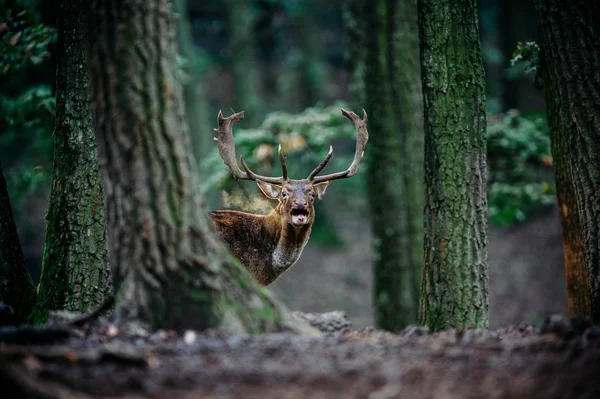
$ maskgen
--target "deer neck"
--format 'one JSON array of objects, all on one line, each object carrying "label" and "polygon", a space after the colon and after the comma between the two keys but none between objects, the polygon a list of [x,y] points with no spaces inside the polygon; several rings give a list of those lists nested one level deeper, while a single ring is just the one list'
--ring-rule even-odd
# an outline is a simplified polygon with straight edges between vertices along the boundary
[{"label": "deer neck", "polygon": [[277,245],[272,255],[273,271],[279,274],[286,270],[296,262],[300,256],[309,238],[312,224],[304,225],[300,227],[295,227],[282,219],[283,208],[281,204],[265,217],[265,222],[268,226],[270,231],[278,231],[279,236],[277,241]]}]

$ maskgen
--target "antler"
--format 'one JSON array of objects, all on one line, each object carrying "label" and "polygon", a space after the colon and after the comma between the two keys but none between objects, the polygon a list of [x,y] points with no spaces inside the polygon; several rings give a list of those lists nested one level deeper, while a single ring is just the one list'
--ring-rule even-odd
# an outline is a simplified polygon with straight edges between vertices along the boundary
[{"label": "antler", "polygon": [[327,164],[332,156],[333,150],[331,146],[328,153],[323,161],[312,171],[308,177],[308,180],[317,183],[351,177],[355,175],[361,160],[364,154],[364,150],[368,141],[367,120],[368,120],[366,111],[363,109],[363,117],[362,121],[358,115],[351,111],[347,111],[342,108],[341,113],[353,123],[356,129],[357,137],[355,155],[350,167],[344,171],[321,176],[316,176]]},{"label": "antler", "polygon": [[226,119],[220,110],[218,116],[218,128],[214,129],[218,135],[216,139],[219,153],[223,161],[229,168],[235,180],[241,179],[244,180],[260,180],[268,183],[281,184],[288,179],[287,174],[287,169],[281,147],[279,145],[279,157],[282,169],[282,177],[273,177],[263,176],[256,174],[249,169],[242,157],[240,159],[245,172],[239,168],[236,158],[235,146],[232,133],[232,128],[234,124],[244,119],[244,112],[235,113]]}]

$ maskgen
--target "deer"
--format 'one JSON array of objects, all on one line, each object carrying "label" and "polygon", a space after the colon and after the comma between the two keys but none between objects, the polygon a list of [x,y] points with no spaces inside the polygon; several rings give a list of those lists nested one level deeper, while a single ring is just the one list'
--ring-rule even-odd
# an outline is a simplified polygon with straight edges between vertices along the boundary
[{"label": "deer", "polygon": [[296,263],[309,239],[315,216],[314,201],[322,198],[330,182],[337,179],[350,178],[356,174],[368,140],[367,121],[367,114],[363,108],[363,119],[353,112],[341,108],[342,114],[352,122],[356,129],[356,147],[353,161],[348,169],[340,172],[319,176],[333,155],[332,145],[323,161],[316,166],[306,179],[296,180],[289,178],[285,158],[280,144],[278,154],[283,176],[275,177],[259,175],[250,170],[241,155],[240,160],[243,170],[238,166],[232,130],[233,125],[244,119],[244,111],[235,113],[225,118],[220,110],[218,114],[218,124],[216,140],[220,157],[229,169],[235,181],[242,180],[250,180],[255,181],[261,192],[269,199],[278,201],[277,206],[267,215],[258,215],[235,210],[216,210],[210,213],[211,218],[217,233],[229,248],[231,252],[252,275],[259,284],[266,286],[272,283],[283,273]]}]

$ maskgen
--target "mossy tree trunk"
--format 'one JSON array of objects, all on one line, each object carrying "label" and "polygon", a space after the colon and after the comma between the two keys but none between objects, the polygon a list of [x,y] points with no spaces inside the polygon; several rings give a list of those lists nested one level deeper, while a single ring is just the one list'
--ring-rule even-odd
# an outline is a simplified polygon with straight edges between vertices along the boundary
[{"label": "mossy tree trunk", "polygon": [[396,0],[396,7],[389,10],[393,28],[391,32],[392,52],[394,59],[392,74],[393,87],[392,98],[397,128],[401,138],[401,159],[403,163],[401,170],[404,195],[400,201],[403,205],[403,217],[406,222],[404,233],[406,244],[406,253],[402,256],[405,267],[411,271],[413,281],[411,288],[412,307],[410,322],[415,323],[417,319],[420,283],[423,265],[423,248],[424,156],[423,105],[419,52],[419,38],[417,0]]},{"label": "mossy tree trunk", "polygon": [[364,60],[351,60],[350,65],[356,68],[364,68],[364,74],[358,69],[351,72],[357,80],[364,76],[364,83],[354,83],[354,89],[364,87],[365,108],[370,115],[377,115],[370,119],[370,143],[366,152],[368,192],[374,238],[374,261],[373,266],[375,321],[378,328],[395,331],[417,321],[419,283],[422,254],[422,168],[414,163],[422,163],[422,152],[421,97],[419,80],[418,43],[416,1],[379,0],[373,3],[363,1],[358,4],[350,4],[346,10],[347,33],[362,43],[348,43],[349,46],[361,45],[362,50],[353,52]]},{"label": "mossy tree trunk", "polygon": [[89,49],[92,87],[92,105],[105,192],[109,251],[116,293],[116,322],[129,329],[142,328],[205,329],[211,327],[220,327],[233,332],[254,332],[273,331],[292,325],[287,312],[232,258],[216,235],[202,203],[190,152],[182,89],[175,78],[175,27],[169,0],[93,0],[91,4],[89,30]]},{"label": "mossy tree trunk", "polygon": [[536,0],[542,63],[541,70],[544,83],[552,141],[552,148],[555,166],[565,250],[568,302],[569,314],[589,316],[595,324],[600,322],[600,132],[600,74],[600,8],[596,3],[579,0],[567,2],[555,0]]},{"label": "mossy tree trunk", "polygon": [[49,310],[60,309],[81,312],[104,301],[106,297],[112,295],[112,284],[106,246],[103,197],[98,168],[97,153],[89,103],[89,91],[84,42],[85,0],[62,0],[59,4],[61,10],[58,21],[57,60],[57,110],[54,135],[54,160],[51,192],[47,216],[46,241],[36,307],[30,320],[36,324],[45,322]]},{"label": "mossy tree trunk", "polygon": [[421,290],[420,322],[435,330],[473,326],[483,328],[488,327],[488,274],[486,174],[486,149],[485,134],[486,126],[484,76],[479,41],[476,0],[418,0],[425,125],[425,163],[424,266]]},{"label": "mossy tree trunk", "polygon": [[253,125],[258,125],[265,115],[260,115],[262,104],[259,88],[259,74],[256,68],[255,50],[250,6],[251,2],[247,0],[226,0],[229,36],[229,46],[234,82],[235,102],[233,107],[236,112],[245,111],[247,121]]},{"label": "mossy tree trunk", "polygon": [[35,288],[30,275],[27,270],[23,255],[22,248],[20,244],[9,198],[7,184],[0,165],[0,301],[11,306],[14,312],[18,323],[26,321],[35,302]]}]

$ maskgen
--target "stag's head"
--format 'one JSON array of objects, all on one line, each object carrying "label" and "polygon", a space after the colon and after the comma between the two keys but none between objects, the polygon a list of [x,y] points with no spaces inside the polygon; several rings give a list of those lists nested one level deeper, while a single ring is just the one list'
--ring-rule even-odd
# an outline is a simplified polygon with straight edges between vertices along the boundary
[{"label": "stag's head", "polygon": [[349,168],[344,171],[321,176],[317,174],[327,165],[333,154],[332,146],[325,158],[309,175],[306,179],[298,180],[289,179],[284,155],[280,145],[278,152],[282,170],[282,177],[261,176],[251,171],[241,156],[240,160],[244,171],[239,168],[236,157],[232,131],[233,124],[244,119],[244,112],[236,113],[225,119],[220,111],[218,117],[217,139],[219,153],[224,162],[229,168],[235,179],[254,180],[264,195],[270,199],[279,200],[282,221],[298,227],[312,224],[315,216],[314,207],[314,200],[322,198],[331,180],[348,178],[356,174],[368,140],[367,123],[367,113],[363,110],[364,117],[361,121],[359,116],[352,112],[341,109],[342,114],[350,120],[355,126],[357,134],[357,139],[354,159]]},{"label": "stag's head", "polygon": [[255,180],[260,189],[267,198],[280,201],[280,211],[283,222],[299,227],[306,225],[311,225],[314,221],[315,214],[314,207],[314,203],[315,199],[322,198],[329,183],[328,181],[315,184],[307,179],[299,180],[293,180],[291,179],[279,184],[268,183],[260,180]]}]

